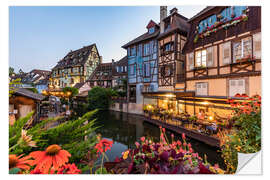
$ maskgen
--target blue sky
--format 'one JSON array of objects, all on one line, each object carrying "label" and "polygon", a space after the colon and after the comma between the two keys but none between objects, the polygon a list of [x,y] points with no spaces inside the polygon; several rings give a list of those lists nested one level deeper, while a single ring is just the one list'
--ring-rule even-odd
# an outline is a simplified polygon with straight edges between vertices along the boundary
[{"label": "blue sky", "polygon": [[[27,73],[33,69],[40,69],[49,70],[71,50],[75,50],[96,42],[99,52],[103,57],[104,62],[108,62],[112,59],[118,60],[126,55],[126,51],[121,46],[140,35],[146,31],[146,26],[151,19],[159,23],[159,6],[139,6],[117,7],[93,7],[95,6],[83,7],[28,7],[18,6],[9,8],[9,48],[10,66],[15,68],[16,73],[20,68]],[[206,6],[177,6],[179,13],[189,18],[201,10]],[[174,7],[168,6],[168,13]]]}]

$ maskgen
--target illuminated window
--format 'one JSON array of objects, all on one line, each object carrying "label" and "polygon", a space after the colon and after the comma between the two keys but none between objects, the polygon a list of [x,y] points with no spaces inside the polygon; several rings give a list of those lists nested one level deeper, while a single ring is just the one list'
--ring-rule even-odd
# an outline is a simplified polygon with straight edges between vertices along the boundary
[{"label": "illuminated window", "polygon": [[199,51],[198,51],[194,54],[196,54],[195,59],[196,57],[196,61],[195,64],[196,62],[195,66],[198,67],[202,67],[200,66],[206,67],[206,50],[201,50]]}]

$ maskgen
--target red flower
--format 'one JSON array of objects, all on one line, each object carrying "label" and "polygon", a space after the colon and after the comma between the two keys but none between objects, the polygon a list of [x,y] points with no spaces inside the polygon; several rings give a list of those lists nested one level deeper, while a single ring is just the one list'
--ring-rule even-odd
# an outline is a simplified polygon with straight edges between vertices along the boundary
[{"label": "red flower", "polygon": [[56,145],[51,145],[44,151],[37,151],[31,152],[29,156],[30,156],[33,158],[36,165],[36,166],[35,170],[39,169],[42,173],[49,173],[49,169],[52,168],[55,170],[57,170],[69,160],[68,158],[72,156],[70,154],[68,151],[64,150],[62,150],[60,146],[55,144]]},{"label": "red flower", "polygon": [[186,138],[184,133],[182,133],[182,139],[185,140]]},{"label": "red flower", "polygon": [[242,94],[242,97],[250,97],[248,95],[244,94]]},{"label": "red flower", "polygon": [[30,168],[30,166],[34,165],[34,161],[33,160],[29,160],[30,158],[29,156],[23,157],[22,158],[23,154],[19,156],[17,156],[14,154],[10,154],[9,157],[9,169],[15,168],[19,168],[25,170],[29,170]]},{"label": "red flower", "polygon": [[237,97],[243,97],[238,93],[234,96]]},{"label": "red flower", "polygon": [[114,141],[110,141],[106,139],[103,139],[99,141],[100,142],[95,145],[95,149],[97,149],[97,153],[101,153],[105,152],[109,149],[110,150],[112,146],[113,142]]},{"label": "red flower", "polygon": [[74,163],[72,164],[66,164],[61,167],[58,171],[57,174],[80,174],[81,172],[82,171],[78,169]]},{"label": "red flower", "polygon": [[140,138],[143,143],[145,141],[145,137],[142,137]]}]

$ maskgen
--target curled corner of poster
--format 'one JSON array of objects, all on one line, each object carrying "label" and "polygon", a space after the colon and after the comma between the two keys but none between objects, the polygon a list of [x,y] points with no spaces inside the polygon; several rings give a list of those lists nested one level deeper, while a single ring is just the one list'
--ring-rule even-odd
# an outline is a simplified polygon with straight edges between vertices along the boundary
[{"label": "curled corner of poster", "polygon": [[262,163],[261,159],[262,155],[261,151],[258,152],[253,154],[243,154],[240,156],[238,156],[238,164],[237,173],[235,174],[248,175],[261,175],[262,173]]}]

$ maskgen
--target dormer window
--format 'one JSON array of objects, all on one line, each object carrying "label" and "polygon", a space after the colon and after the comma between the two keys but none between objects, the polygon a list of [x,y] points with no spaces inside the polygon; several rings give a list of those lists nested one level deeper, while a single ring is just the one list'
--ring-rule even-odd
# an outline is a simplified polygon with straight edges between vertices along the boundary
[{"label": "dormer window", "polygon": [[149,33],[150,34],[151,34],[155,32],[155,27],[151,27],[151,29],[150,27],[148,31]]}]

